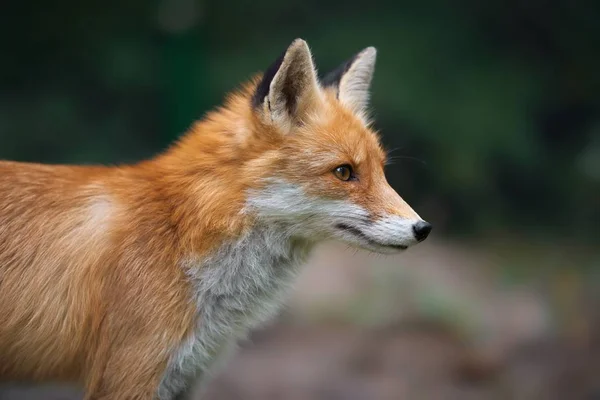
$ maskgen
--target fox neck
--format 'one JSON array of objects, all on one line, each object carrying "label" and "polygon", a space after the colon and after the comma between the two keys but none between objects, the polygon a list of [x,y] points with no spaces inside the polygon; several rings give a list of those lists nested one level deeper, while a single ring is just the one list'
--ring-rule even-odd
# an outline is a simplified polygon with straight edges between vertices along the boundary
[{"label": "fox neck", "polygon": [[[262,159],[262,154],[271,150],[277,143],[254,140],[254,126],[249,109],[249,102],[239,98],[226,108],[211,114],[205,119],[194,124],[182,138],[163,154],[139,166],[138,171],[147,170],[151,175],[151,180],[160,186],[160,195],[167,203],[173,217],[172,223],[178,231],[178,237],[187,252],[199,254],[207,254],[214,251],[223,243],[240,237],[255,225],[254,219],[251,214],[244,211],[249,189],[260,186],[261,178],[257,175],[269,166],[261,164],[258,173],[252,167],[253,160]],[[246,142],[252,142],[251,149]]]},{"label": "fox neck", "polygon": [[192,284],[193,300],[196,305],[196,327],[188,338],[173,354],[161,383],[159,391],[159,398],[167,398],[179,392],[193,379],[204,379],[204,375],[227,356],[235,341],[244,336],[248,330],[255,327],[273,315],[281,304],[284,296],[313,246],[308,242],[295,239],[279,229],[262,225],[256,225],[240,238],[227,242],[207,257],[191,257],[182,264]]},{"label": "fox neck", "polygon": [[[231,301],[230,308],[246,307],[250,304],[266,305],[271,296],[276,295],[278,285],[289,282],[293,278],[313,247],[311,242],[293,238],[275,227],[268,227],[260,224],[255,226],[241,237],[223,244],[214,252],[206,257],[193,257],[183,265],[197,288],[198,304],[206,304],[205,299],[209,297],[229,296]],[[237,315],[238,322],[242,323],[247,320],[260,319],[263,310],[257,308],[254,313]],[[212,319],[211,310],[205,310],[202,319]],[[271,287],[276,290],[264,290]]]}]

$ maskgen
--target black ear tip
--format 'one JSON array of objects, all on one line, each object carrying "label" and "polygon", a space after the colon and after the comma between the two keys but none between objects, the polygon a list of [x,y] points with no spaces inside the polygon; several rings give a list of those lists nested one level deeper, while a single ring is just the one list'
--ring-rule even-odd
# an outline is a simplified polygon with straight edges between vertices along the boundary
[{"label": "black ear tip", "polygon": [[325,87],[334,86],[338,86],[340,81],[343,76],[350,68],[360,53],[359,53],[348,60],[334,70],[325,75],[321,81],[322,85]]},{"label": "black ear tip", "polygon": [[287,49],[267,68],[262,77],[257,87],[252,98],[252,104],[255,108],[260,106],[269,92],[270,85],[274,77],[280,68],[283,62]]}]

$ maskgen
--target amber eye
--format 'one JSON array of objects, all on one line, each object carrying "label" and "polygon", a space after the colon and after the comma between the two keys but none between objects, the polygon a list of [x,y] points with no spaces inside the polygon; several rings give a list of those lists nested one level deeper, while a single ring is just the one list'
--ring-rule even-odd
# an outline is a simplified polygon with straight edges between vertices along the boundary
[{"label": "amber eye", "polygon": [[339,179],[343,181],[347,181],[352,180],[354,176],[353,171],[351,166],[346,164],[335,168],[333,171],[334,175]]}]

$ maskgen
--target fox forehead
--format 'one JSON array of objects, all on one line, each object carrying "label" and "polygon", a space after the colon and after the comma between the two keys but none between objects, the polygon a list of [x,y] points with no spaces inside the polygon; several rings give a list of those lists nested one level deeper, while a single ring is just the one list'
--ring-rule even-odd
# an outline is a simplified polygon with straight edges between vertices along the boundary
[{"label": "fox forehead", "polygon": [[314,164],[320,164],[325,167],[329,167],[337,163],[348,163],[355,167],[364,166],[368,168],[374,165],[385,165],[386,155],[380,143],[378,134],[369,127],[362,117],[356,115],[342,105],[333,96],[327,95],[325,99],[325,103],[317,116],[300,128],[296,135],[290,137],[288,143],[289,150],[295,155],[312,160]]}]

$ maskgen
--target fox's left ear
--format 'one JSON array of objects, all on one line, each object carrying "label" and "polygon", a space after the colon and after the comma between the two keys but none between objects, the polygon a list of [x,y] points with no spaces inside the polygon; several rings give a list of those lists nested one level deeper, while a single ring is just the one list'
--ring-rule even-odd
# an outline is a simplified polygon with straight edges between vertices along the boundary
[{"label": "fox's left ear", "polygon": [[295,39],[281,56],[266,71],[256,89],[252,99],[254,109],[258,112],[265,123],[277,125],[282,131],[287,132],[295,125],[301,124],[313,109],[319,105],[322,94],[313,62],[311,53],[306,42],[301,39]]},{"label": "fox's left ear", "polygon": [[368,47],[357,54],[349,60],[323,78],[322,83],[324,87],[333,88],[336,92],[338,99],[355,113],[363,113],[367,109],[369,98],[369,91],[374,71],[377,51],[374,47]]}]

